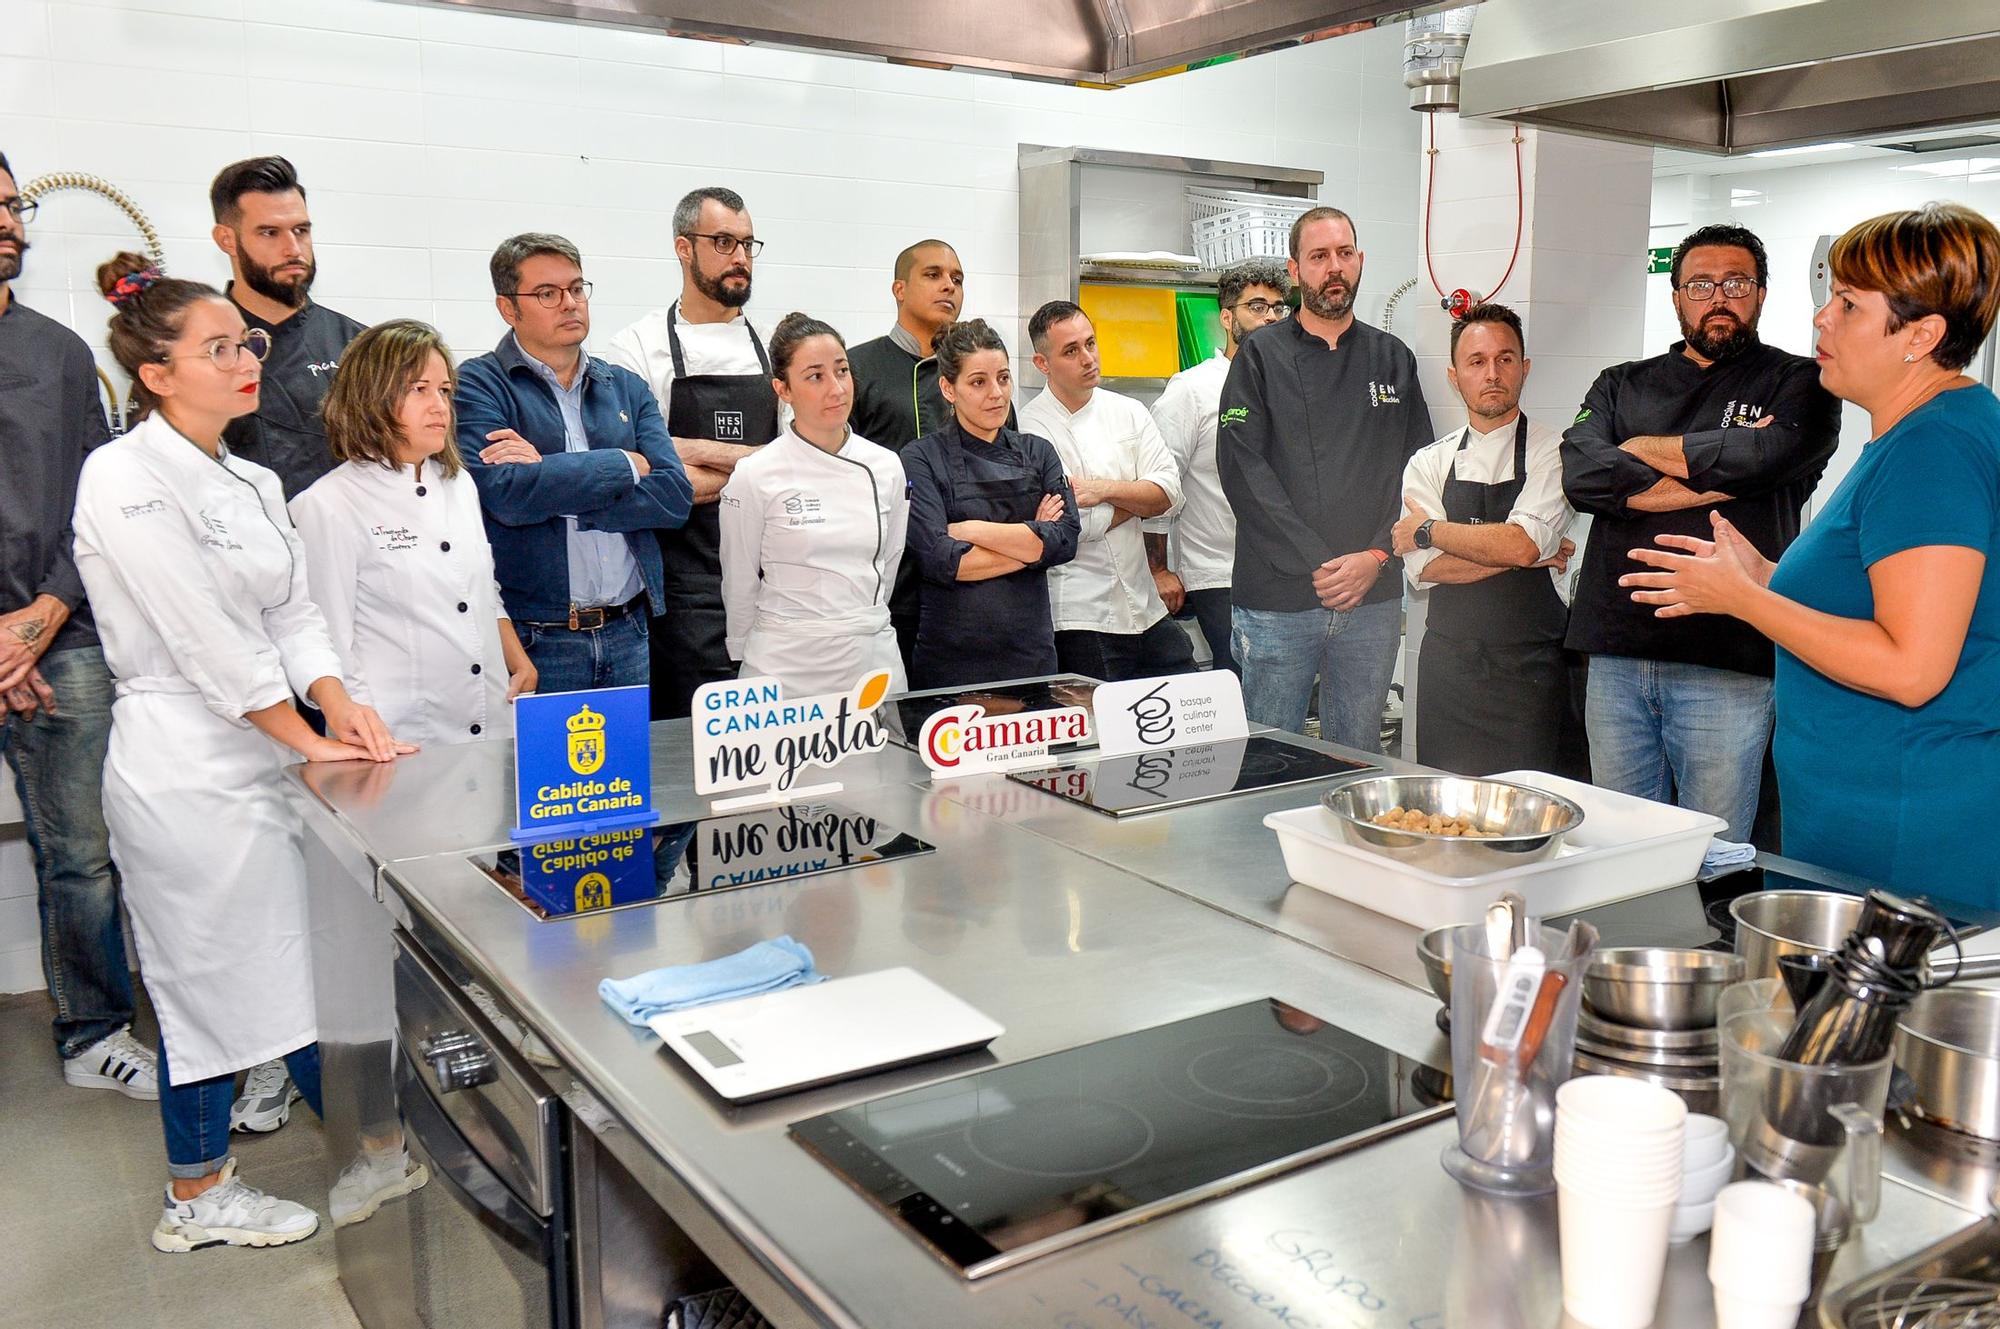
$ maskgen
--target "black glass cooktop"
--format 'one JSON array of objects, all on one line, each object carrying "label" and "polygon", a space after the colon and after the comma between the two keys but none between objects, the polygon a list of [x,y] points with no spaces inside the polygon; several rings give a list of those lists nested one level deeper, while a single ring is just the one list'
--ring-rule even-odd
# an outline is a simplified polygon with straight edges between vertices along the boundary
[{"label": "black glass cooktop", "polygon": [[1102,759],[1079,759],[1052,767],[1008,773],[1010,779],[1029,784],[1103,814],[1117,817],[1378,769],[1368,763],[1346,759],[1262,735],[1247,738]]},{"label": "black glass cooktop", "polygon": [[1060,1247],[1191,1204],[1445,1114],[1412,1081],[1421,1064],[1274,999],[1265,999],[879,1099],[794,1124],[793,1136],[967,1277],[977,1278]]},{"label": "black glass cooktop", "polygon": [[[892,702],[889,731],[893,740],[906,747],[914,747],[925,721],[937,712],[965,704],[979,704],[991,715],[1091,705],[1097,682],[1080,676],[1072,675],[1048,679],[976,686],[948,692],[938,692],[899,697]],[[1085,746],[1094,745],[1094,737]]]},{"label": "black glass cooktop", "polygon": [[471,855],[469,861],[528,911],[544,921],[684,898],[934,852],[935,847],[876,819],[830,803],[791,805],[695,821],[543,842]]}]

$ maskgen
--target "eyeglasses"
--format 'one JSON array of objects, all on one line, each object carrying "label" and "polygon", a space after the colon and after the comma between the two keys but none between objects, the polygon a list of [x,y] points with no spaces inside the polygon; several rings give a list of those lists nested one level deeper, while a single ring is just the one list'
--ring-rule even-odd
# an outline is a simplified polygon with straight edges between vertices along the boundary
[{"label": "eyeglasses", "polygon": [[1711,300],[1718,288],[1726,299],[1742,299],[1756,291],[1763,284],[1752,278],[1744,277],[1730,277],[1719,282],[1707,279],[1695,279],[1682,283],[1677,289],[1691,300],[1701,302]]},{"label": "eyeglasses", "polygon": [[595,285],[588,280],[579,280],[566,287],[543,286],[527,292],[518,291],[504,294],[513,299],[532,298],[543,307],[552,309],[560,306],[564,295],[568,295],[579,305],[589,302]]},{"label": "eyeglasses", "polygon": [[1289,316],[1292,312],[1289,304],[1283,301],[1272,302],[1257,298],[1241,301],[1235,305],[1228,307],[1232,310],[1244,310],[1257,318],[1272,315],[1281,320]]},{"label": "eyeglasses", "polygon": [[735,253],[740,246],[750,258],[755,258],[765,246],[765,242],[749,237],[740,237],[727,233],[682,233],[691,239],[707,239],[717,254],[727,257]]},{"label": "eyeglasses", "polygon": [[0,209],[4,209],[17,221],[25,224],[34,218],[40,205],[34,200],[16,196],[0,201]]},{"label": "eyeglasses", "polygon": [[219,339],[211,343],[199,353],[183,355],[161,355],[162,362],[184,359],[208,359],[222,372],[231,372],[239,367],[241,355],[246,352],[256,361],[261,362],[268,356],[272,343],[271,335],[262,328],[248,329],[240,341],[234,342]]}]

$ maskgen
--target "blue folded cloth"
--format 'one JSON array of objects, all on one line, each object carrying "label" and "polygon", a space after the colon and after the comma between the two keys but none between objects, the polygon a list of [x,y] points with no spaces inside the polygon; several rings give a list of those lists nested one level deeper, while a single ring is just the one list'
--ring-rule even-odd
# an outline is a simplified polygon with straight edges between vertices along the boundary
[{"label": "blue folded cloth", "polygon": [[660,968],[624,979],[602,979],[598,990],[602,1000],[632,1025],[645,1026],[649,1018],[663,1013],[823,981],[809,949],[787,935],[755,944],[735,954],[705,962]]},{"label": "blue folded cloth", "polygon": [[1717,836],[1711,842],[1705,853],[1703,867],[1708,870],[1749,864],[1754,860],[1756,852],[1754,845],[1728,841]]}]

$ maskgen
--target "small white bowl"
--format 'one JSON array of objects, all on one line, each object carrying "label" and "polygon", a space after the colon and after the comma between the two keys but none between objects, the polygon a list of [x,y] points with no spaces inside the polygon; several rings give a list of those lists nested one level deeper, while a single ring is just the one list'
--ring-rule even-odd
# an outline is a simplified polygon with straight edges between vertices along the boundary
[{"label": "small white bowl", "polygon": [[1671,1245],[1684,1245],[1712,1228],[1716,1202],[1712,1199],[1705,1204],[1677,1207],[1672,1219],[1669,1231],[1669,1241]]},{"label": "small white bowl", "polygon": [[1685,1170],[1683,1176],[1681,1199],[1684,1204],[1705,1204],[1711,1202],[1719,1191],[1727,1184],[1735,1163],[1734,1148],[1725,1147],[1724,1155],[1714,1163],[1704,1168]]}]

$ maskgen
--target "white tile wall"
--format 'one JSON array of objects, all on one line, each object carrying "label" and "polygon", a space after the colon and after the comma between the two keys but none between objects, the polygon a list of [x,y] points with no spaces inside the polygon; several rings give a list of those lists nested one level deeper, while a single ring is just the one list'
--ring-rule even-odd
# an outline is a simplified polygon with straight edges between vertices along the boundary
[{"label": "white tile wall", "polygon": [[[159,228],[174,271],[219,282],[228,268],[212,244],[205,190],[220,165],[255,152],[281,152],[298,164],[311,196],[321,254],[320,300],[366,321],[410,314],[436,322],[462,356],[486,351],[501,334],[484,266],[495,242],[517,230],[558,229],[580,242],[599,293],[593,318],[599,342],[679,291],[666,219],[688,188],[721,182],[741,191],[770,246],[760,264],[754,314],[765,323],[802,306],[865,339],[889,323],[889,263],[909,240],[937,233],[955,242],[969,269],[969,309],[1019,333],[1016,145],[1076,144],[1314,168],[1327,174],[1323,195],[1358,218],[1369,258],[1361,314],[1375,319],[1388,293],[1415,271],[1419,117],[1405,109],[1399,28],[1346,37],[1107,92],[375,0],[0,0],[0,145],[26,179],[55,169],[100,174],[131,194]],[[44,205],[18,296],[102,346],[106,314],[91,277],[97,264],[139,237],[98,197],[65,191]],[[0,990],[37,984],[31,901],[24,850],[0,843]]]}]

